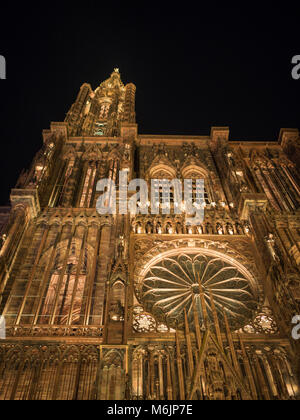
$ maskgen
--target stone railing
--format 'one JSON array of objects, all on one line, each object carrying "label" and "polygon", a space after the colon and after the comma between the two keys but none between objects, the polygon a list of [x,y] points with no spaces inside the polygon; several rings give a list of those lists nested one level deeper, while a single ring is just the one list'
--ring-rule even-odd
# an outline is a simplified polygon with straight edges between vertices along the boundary
[{"label": "stone railing", "polygon": [[55,326],[57,325],[50,326],[46,325],[36,326],[21,325],[23,326],[17,326],[7,327],[6,332],[6,338],[13,337],[77,337],[98,338],[102,338],[103,334],[104,326]]},{"label": "stone railing", "polygon": [[250,226],[247,221],[238,221],[227,217],[225,220],[221,218],[205,219],[201,225],[197,226],[190,226],[185,224],[185,221],[182,216],[157,216],[153,217],[145,216],[136,216],[132,222],[132,232],[136,234],[185,234],[208,235],[250,235]]}]

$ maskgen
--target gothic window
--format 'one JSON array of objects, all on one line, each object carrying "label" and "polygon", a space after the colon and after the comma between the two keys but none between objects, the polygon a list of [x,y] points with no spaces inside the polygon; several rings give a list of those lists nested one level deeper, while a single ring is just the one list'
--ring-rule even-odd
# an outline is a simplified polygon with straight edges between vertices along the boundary
[{"label": "gothic window", "polygon": [[118,175],[118,171],[120,166],[119,161],[116,157],[115,159],[111,159],[109,162],[109,171],[108,178],[113,180],[117,186],[118,182],[117,184],[118,178],[117,180]]},{"label": "gothic window", "polygon": [[97,169],[95,164],[92,163],[94,162],[90,162],[88,167],[84,181],[81,198],[80,203],[80,207],[89,208],[91,203],[91,199],[92,197],[95,180],[96,174]]},{"label": "gothic window", "polygon": [[269,186],[263,172],[262,172],[261,168],[257,166],[255,169],[255,172],[258,179],[268,199],[271,204],[276,210],[280,210],[279,204],[273,194],[272,190]]},{"label": "gothic window", "polygon": [[[211,192],[210,181],[209,177],[206,172],[199,167],[194,167],[194,166],[185,169],[182,173],[182,177],[186,180],[191,180],[191,197],[193,202],[200,201],[204,200],[205,204],[203,205],[208,205],[212,202],[214,202],[213,198],[213,194]],[[198,190],[197,187],[197,180],[205,180],[204,181],[204,198],[203,196],[203,192],[199,190],[199,181],[198,182]]]},{"label": "gothic window", "polygon": [[[156,203],[160,203],[169,202],[176,205],[178,200],[180,201],[180,197],[183,201],[184,198],[183,191],[181,197],[176,195],[173,184],[170,185],[170,181],[167,179],[152,179],[152,188],[154,188],[154,192],[153,196]],[[199,190],[199,186],[197,189],[197,183],[196,179],[193,179],[190,188],[190,193],[186,195],[194,202],[198,200],[203,200],[203,194]],[[204,186],[204,200],[207,205],[210,203],[209,196],[206,188]],[[182,181],[182,191],[184,188],[184,184]]]},{"label": "gothic window", "polygon": [[78,252],[75,240],[72,244],[69,257],[64,271],[62,261],[64,252],[58,251],[56,257],[54,267],[44,299],[39,321],[40,324],[48,324],[53,319],[55,325],[78,324],[82,310],[83,297],[86,280],[87,249],[85,252],[82,268],[78,269]]},{"label": "gothic window", "polygon": [[279,205],[282,210],[289,210],[289,206],[286,201],[285,198],[286,193],[285,191],[281,191],[281,187],[276,178],[276,175],[273,168],[266,168],[262,170],[264,171],[263,172],[266,180],[273,194]]},{"label": "gothic window", "polygon": [[72,174],[75,161],[75,158],[71,158],[68,162],[67,165],[63,178],[60,183],[59,187],[60,189],[60,193],[58,203],[62,203],[62,201],[65,195],[69,179]]},{"label": "gothic window", "polygon": [[293,210],[299,208],[299,202],[297,198],[299,194],[299,187],[295,178],[291,172],[293,168],[290,168],[289,165],[283,165],[282,166],[280,162],[275,168],[274,173],[276,180],[280,186],[281,194],[289,208]]},{"label": "gothic window", "polygon": [[278,165],[272,161],[266,161],[262,158],[256,159],[254,171],[271,205],[278,211],[282,210],[287,211],[294,210],[299,207],[299,203],[296,197],[299,190],[295,181],[291,174],[290,169],[283,162],[283,165]]},{"label": "gothic window", "polygon": [[169,182],[171,182],[167,179],[153,179],[152,182],[152,187],[154,190],[154,194],[153,194],[155,202],[157,203],[161,203],[168,202],[173,203],[174,201],[174,190],[172,186],[169,189]]},{"label": "gothic window", "polygon": [[115,282],[111,290],[110,300],[109,311],[109,316],[112,321],[122,321],[124,320],[124,316],[125,294],[125,290],[124,285],[122,281],[119,281]]},{"label": "gothic window", "polygon": [[158,204],[162,209],[166,209],[167,214],[169,209],[174,203],[174,201],[178,201],[176,193],[172,180],[176,178],[176,171],[171,167],[164,164],[159,164],[150,170],[149,175],[151,179],[150,192],[151,190],[151,203],[158,208]]},{"label": "gothic window", "polygon": [[296,193],[296,194],[300,195],[299,178],[297,172],[296,174],[293,166],[286,165],[282,165],[282,169],[284,172],[286,176],[286,179],[289,181],[292,188]]},{"label": "gothic window", "polygon": [[[106,176],[103,176],[103,178],[109,178],[107,179],[114,181],[109,186],[105,187],[104,192],[105,193],[107,198],[104,203],[107,208],[113,207],[114,206],[114,202],[116,195],[116,189],[118,189],[118,172],[120,167],[120,163],[117,156],[113,156],[108,160]],[[95,195],[95,199],[94,197],[93,202],[97,201],[101,194],[96,192]],[[96,184],[98,180],[97,178],[96,182]],[[116,186],[116,188],[113,187]],[[95,177],[94,180],[95,182]]]},{"label": "gothic window", "polygon": [[[203,198],[201,194],[197,190],[197,183],[196,179],[193,179],[192,182],[192,198],[193,202],[195,202],[200,199]],[[204,183],[204,200],[207,206],[208,205],[210,204],[209,196],[206,188]]]}]

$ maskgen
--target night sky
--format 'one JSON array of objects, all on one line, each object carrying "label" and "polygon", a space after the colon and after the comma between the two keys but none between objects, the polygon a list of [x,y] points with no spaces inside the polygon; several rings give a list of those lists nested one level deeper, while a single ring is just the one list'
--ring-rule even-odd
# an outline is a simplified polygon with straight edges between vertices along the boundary
[{"label": "night sky", "polygon": [[[118,66],[124,84],[131,82],[137,86],[136,111],[140,134],[209,135],[211,126],[230,126],[230,140],[249,140],[276,141],[281,127],[300,128],[300,81],[291,77],[292,57],[300,54],[300,40],[299,11],[288,1],[286,6],[258,7],[242,1],[240,9],[230,7],[202,6],[203,2],[192,2],[168,3],[140,2],[144,7],[131,7],[129,2],[60,2],[20,3],[1,4],[0,52],[7,60],[7,80],[0,80],[0,136],[1,142],[0,175],[0,205],[9,204],[9,191],[15,184],[21,170],[28,167],[34,155],[42,145],[42,130],[50,128],[50,121],[63,121],[68,110],[74,101],[82,83],[87,82],[95,89]],[[111,8],[104,7],[109,3]]]}]

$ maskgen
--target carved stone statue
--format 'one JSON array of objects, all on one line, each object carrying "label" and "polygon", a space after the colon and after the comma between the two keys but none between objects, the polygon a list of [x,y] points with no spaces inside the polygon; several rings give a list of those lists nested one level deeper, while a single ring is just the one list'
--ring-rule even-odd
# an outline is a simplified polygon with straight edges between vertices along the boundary
[{"label": "carved stone statue", "polygon": [[266,242],[268,246],[269,251],[271,255],[274,260],[275,261],[279,261],[279,258],[276,252],[275,243],[274,235],[270,233],[265,238]]}]

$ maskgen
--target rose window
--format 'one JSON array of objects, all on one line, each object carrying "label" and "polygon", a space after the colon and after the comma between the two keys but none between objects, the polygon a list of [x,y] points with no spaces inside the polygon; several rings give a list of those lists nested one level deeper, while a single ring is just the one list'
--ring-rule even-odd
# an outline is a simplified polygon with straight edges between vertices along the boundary
[{"label": "rose window", "polygon": [[255,329],[258,333],[267,334],[275,334],[279,332],[277,325],[272,316],[268,313],[261,313],[254,319],[253,324],[253,325]]},{"label": "rose window", "polygon": [[230,264],[227,260],[202,253],[196,254],[182,254],[178,256],[169,256],[151,266],[146,273],[138,288],[138,296],[146,311],[152,314],[159,323],[164,323],[170,328],[182,328],[184,321],[184,310],[186,310],[190,326],[194,320],[193,301],[197,312],[200,326],[202,326],[204,313],[201,306],[200,287],[203,291],[208,320],[213,324],[213,316],[211,304],[211,295],[213,298],[218,317],[222,328],[224,328],[224,314],[225,310],[230,326],[234,329],[247,325],[254,316],[258,304],[256,295],[249,280],[238,265]]},{"label": "rose window", "polygon": [[250,324],[243,327],[239,332],[243,332],[251,334],[275,334],[279,333],[279,330],[277,325],[273,317],[272,311],[267,307],[263,307],[260,313],[258,313],[256,317],[254,319]]},{"label": "rose window", "polygon": [[135,331],[141,333],[152,332],[156,330],[156,322],[154,318],[150,315],[146,314],[138,314],[134,316],[133,321],[133,327]]}]

